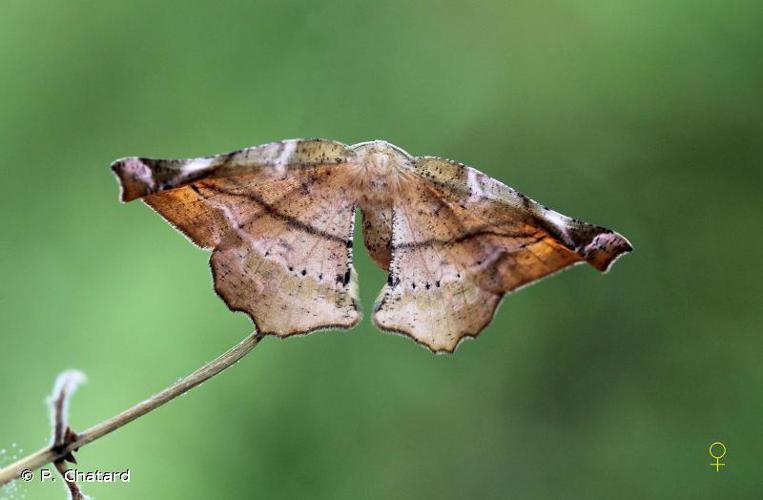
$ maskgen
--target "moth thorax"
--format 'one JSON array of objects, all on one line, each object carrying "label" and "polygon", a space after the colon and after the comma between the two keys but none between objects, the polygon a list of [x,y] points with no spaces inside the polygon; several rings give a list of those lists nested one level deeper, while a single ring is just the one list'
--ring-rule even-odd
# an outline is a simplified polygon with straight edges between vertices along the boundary
[{"label": "moth thorax", "polygon": [[361,168],[364,190],[363,195],[365,199],[384,201],[398,190],[400,182],[399,176],[405,163],[409,161],[405,154],[383,141],[375,141],[360,145],[356,150],[358,163]]},{"label": "moth thorax", "polygon": [[367,156],[368,165],[371,174],[378,177],[387,177],[393,174],[396,168],[396,160],[387,152],[372,152]]}]

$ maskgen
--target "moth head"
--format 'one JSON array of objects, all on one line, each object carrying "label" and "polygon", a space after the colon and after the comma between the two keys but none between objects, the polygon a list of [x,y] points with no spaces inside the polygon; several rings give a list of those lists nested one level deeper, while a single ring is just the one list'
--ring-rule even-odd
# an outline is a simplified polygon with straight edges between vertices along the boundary
[{"label": "moth head", "polygon": [[354,145],[353,148],[357,156],[359,164],[365,168],[369,174],[379,177],[388,177],[396,174],[401,166],[410,163],[411,157],[404,151],[384,141],[373,141]]}]

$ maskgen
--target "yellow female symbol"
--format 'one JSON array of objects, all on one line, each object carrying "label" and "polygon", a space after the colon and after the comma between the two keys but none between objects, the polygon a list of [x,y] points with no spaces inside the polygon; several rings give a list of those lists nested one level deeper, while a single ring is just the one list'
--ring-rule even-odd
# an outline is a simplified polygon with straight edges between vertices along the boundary
[{"label": "yellow female symbol", "polygon": [[[725,456],[726,452],[726,446],[721,442],[718,441],[711,444],[709,448],[709,453],[711,457],[715,459],[715,463],[711,463],[710,466],[716,466],[716,472],[718,472],[721,466],[725,466],[725,464],[719,461]],[[717,455],[713,453],[713,447],[720,447],[721,453]]]}]

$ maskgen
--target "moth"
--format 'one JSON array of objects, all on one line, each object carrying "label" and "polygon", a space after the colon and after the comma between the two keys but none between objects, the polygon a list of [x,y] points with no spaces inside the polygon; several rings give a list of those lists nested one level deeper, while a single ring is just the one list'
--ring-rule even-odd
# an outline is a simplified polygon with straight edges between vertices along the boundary
[{"label": "moth", "polygon": [[382,330],[406,335],[434,352],[453,352],[463,338],[475,337],[489,324],[504,294],[583,261],[603,272],[633,247],[624,237],[607,228],[582,222],[547,208],[502,183],[464,164],[432,156],[415,157],[384,140],[347,145],[329,139],[285,140],[214,156],[183,160],[163,160],[135,157],[116,160],[111,167],[120,182],[122,202],[141,199],[198,246],[212,251],[210,262],[215,290],[231,310],[247,313],[261,334],[285,337],[321,329],[353,327],[360,319],[352,252],[355,211],[361,210],[363,241],[373,261],[389,275],[374,308],[373,323]]}]

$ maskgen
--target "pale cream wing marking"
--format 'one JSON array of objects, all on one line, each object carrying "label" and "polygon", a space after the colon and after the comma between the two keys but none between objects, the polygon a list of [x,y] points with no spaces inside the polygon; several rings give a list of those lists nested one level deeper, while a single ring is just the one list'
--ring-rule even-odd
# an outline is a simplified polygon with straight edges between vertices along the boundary
[{"label": "pale cream wing marking", "polygon": [[121,182],[124,200],[141,198],[198,245],[213,249],[211,261],[216,290],[231,309],[243,311],[251,317],[260,333],[287,336],[330,327],[351,327],[359,321],[355,275],[352,265],[352,235],[354,220],[355,200],[348,163],[350,155],[341,143],[315,140],[277,143],[210,158],[176,161],[130,158],[116,162],[113,167]]},{"label": "pale cream wing marking", "polygon": [[586,261],[598,269],[605,270],[621,254],[632,249],[626,239],[605,228],[584,223],[549,210],[501,183],[469,167],[445,160],[430,157],[417,159],[414,171],[402,171],[399,192],[393,209],[391,262],[388,282],[381,294],[373,319],[381,329],[403,333],[436,352],[452,352],[462,338],[476,335],[488,325],[503,294],[579,262]]}]

